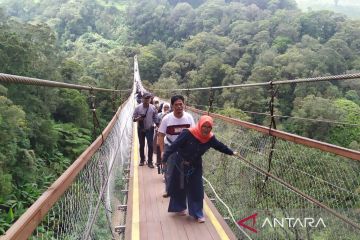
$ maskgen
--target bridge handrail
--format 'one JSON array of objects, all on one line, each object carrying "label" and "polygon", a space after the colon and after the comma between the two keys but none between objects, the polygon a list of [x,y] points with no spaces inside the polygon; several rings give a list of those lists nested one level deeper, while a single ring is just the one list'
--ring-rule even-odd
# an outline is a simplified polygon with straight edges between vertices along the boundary
[{"label": "bridge handrail", "polygon": [[10,228],[5,235],[0,238],[1,240],[10,239],[27,239],[39,224],[51,208],[70,186],[76,177],[88,162],[96,151],[100,148],[103,142],[108,136],[111,130],[119,117],[121,111],[129,99],[120,106],[112,119],[102,133],[102,137],[100,134],[96,139],[77,159],[36,201]]},{"label": "bridge handrail", "polygon": [[[326,152],[332,153],[355,160],[360,161],[360,152],[358,151],[341,147],[331,144],[292,134],[282,131],[255,124],[240,120],[228,117],[213,113],[209,113],[213,117],[224,121],[230,123],[247,128],[252,129],[265,134],[283,139],[289,141],[307,146],[313,148],[319,149]],[[207,115],[208,112],[204,111],[188,106],[186,107],[192,111],[200,114]]]}]

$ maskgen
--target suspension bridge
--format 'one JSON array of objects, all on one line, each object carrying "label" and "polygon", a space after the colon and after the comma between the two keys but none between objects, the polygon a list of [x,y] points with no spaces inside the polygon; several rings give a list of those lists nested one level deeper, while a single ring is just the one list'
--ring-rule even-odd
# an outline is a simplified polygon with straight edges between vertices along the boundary
[{"label": "suspension bridge", "polygon": [[[191,91],[210,91],[208,112],[195,108],[204,106],[187,106],[186,110],[193,115],[196,121],[203,113],[213,116],[215,123],[214,132],[218,139],[240,153],[241,157],[227,156],[211,150],[204,157],[204,183],[206,195],[204,207],[206,219],[206,224],[199,224],[189,216],[178,216],[167,213],[168,199],[162,197],[164,186],[161,176],[153,169],[138,166],[139,161],[136,128],[131,117],[136,105],[135,96],[137,91],[147,91],[142,87],[136,56],[134,66],[134,84],[132,90],[115,90],[82,86],[4,74],[0,74],[0,83],[26,84],[60,88],[70,88],[92,91],[122,91],[129,94],[127,100],[121,105],[108,125],[91,145],[74,162],[9,229],[0,239],[133,239],[294,239],[357,239],[360,234],[360,152],[277,130],[274,111],[275,85],[335,80],[339,81],[360,78],[360,74],[352,74],[314,78],[227,86],[165,90],[161,89],[151,90],[160,96],[167,97],[175,92],[185,92],[188,97]],[[212,90],[227,88],[247,88],[254,87],[269,87],[271,95],[269,105],[270,126],[266,127],[217,114],[211,112],[213,97]],[[94,119],[96,119],[96,110],[93,106]]]}]

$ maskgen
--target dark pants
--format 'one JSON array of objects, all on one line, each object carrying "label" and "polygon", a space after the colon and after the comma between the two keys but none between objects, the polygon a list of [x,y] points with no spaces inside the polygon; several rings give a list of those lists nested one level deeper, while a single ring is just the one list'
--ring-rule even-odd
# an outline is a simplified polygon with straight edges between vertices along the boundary
[{"label": "dark pants", "polygon": [[156,147],[156,152],[157,156],[156,161],[157,165],[160,165],[161,163],[161,159],[162,161],[161,156],[160,146],[158,144]]},{"label": "dark pants", "polygon": [[146,130],[138,128],[139,147],[140,153],[140,162],[143,163],[145,162],[145,156],[144,152],[145,142],[145,137],[147,141],[148,151],[148,164],[152,163],[153,153],[153,143],[154,131],[154,127],[151,128]]},{"label": "dark pants", "polygon": [[168,212],[179,212],[185,210],[188,206],[189,215],[197,219],[204,217],[203,210],[203,204],[204,192],[202,176],[202,167],[200,166],[195,167],[187,166],[182,165],[177,161],[172,174],[170,181],[168,193],[170,197]]},{"label": "dark pants", "polygon": [[[170,154],[168,158],[166,166],[167,166],[164,173],[165,181],[165,190],[167,194],[169,191],[170,182],[172,177],[173,171],[175,167],[178,155],[176,151],[175,153]],[[170,146],[166,144],[165,143],[165,147],[164,151],[167,151]]]}]

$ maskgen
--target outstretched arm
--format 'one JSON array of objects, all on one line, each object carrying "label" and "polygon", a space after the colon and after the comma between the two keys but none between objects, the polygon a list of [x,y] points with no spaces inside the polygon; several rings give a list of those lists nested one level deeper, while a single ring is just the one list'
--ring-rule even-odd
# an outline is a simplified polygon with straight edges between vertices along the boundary
[{"label": "outstretched arm", "polygon": [[232,150],[224,144],[216,139],[215,135],[213,139],[212,138],[212,143],[211,147],[215,149],[216,150],[229,155],[234,155],[235,153],[238,154]]}]

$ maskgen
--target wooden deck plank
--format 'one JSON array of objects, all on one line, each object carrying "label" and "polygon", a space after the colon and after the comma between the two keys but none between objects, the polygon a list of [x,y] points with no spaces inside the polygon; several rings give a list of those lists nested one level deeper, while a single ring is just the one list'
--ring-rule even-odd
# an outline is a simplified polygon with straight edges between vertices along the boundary
[{"label": "wooden deck plank", "polygon": [[[222,228],[225,232],[228,238],[231,239],[237,239],[237,238],[230,228],[226,222],[217,210],[213,203],[210,200],[207,196],[208,195],[205,195],[204,204],[206,203],[208,207],[220,224]],[[215,231],[217,235],[218,233],[214,227],[215,226],[211,226],[214,231]]]},{"label": "wooden deck plank", "polygon": [[160,221],[158,222],[150,222],[144,223],[143,227],[147,230],[148,234],[148,240],[161,240],[166,239],[163,236],[162,227],[161,229]]},{"label": "wooden deck plank", "polygon": [[146,178],[145,177],[147,185],[148,198],[147,200],[149,204],[151,204],[152,207],[145,207],[148,209],[148,213],[149,212],[147,221],[150,222],[160,222],[159,213],[159,209],[158,207],[156,195],[158,195],[158,192],[153,189],[158,180],[156,175],[152,174],[157,170],[153,169],[148,169],[151,171],[147,171]]},{"label": "wooden deck plank", "polygon": [[204,240],[213,240],[213,238],[211,234],[210,234],[208,230],[207,225],[212,226],[211,223],[207,222],[203,223],[198,223],[193,217],[189,216],[188,216],[186,220],[186,224],[185,225],[187,233],[189,239],[199,239],[199,236],[201,236],[201,239]]},{"label": "wooden deck plank", "polygon": [[[188,240],[187,235],[186,233],[182,222],[177,220],[178,216],[174,215],[176,214],[171,214],[167,212],[169,202],[169,198],[163,198],[162,195],[163,191],[159,193],[156,193],[158,201],[157,201],[159,212],[159,214],[161,221],[162,230],[164,235],[164,239],[175,240]],[[162,175],[158,175],[159,177],[158,184],[160,184],[162,190],[164,190],[164,183],[162,179]]]}]

